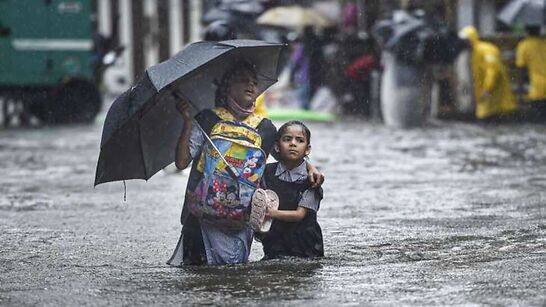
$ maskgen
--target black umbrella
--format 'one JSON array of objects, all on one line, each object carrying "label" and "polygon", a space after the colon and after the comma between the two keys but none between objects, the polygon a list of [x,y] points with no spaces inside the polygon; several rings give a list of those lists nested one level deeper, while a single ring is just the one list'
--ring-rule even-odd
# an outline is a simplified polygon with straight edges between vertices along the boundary
[{"label": "black umbrella", "polygon": [[224,0],[217,5],[211,8],[205,13],[202,16],[201,21],[207,24],[219,20],[225,21],[237,25],[242,25],[253,24],[255,18],[265,10],[264,6],[261,2],[253,0]]},{"label": "black umbrella", "polygon": [[[232,24],[236,23],[239,16],[235,13],[228,10],[221,9],[217,7],[213,7],[202,15],[201,21],[206,24],[212,23],[212,22],[220,20],[228,22]],[[252,18],[248,21],[252,22]]]},{"label": "black umbrella", "polygon": [[373,35],[383,48],[391,52],[400,60],[404,62],[418,64],[424,60],[424,42],[430,37],[431,33],[430,29],[422,18],[418,18],[403,11],[399,11],[393,19],[379,22],[372,30]]},{"label": "black umbrella", "polygon": [[546,24],[545,17],[545,0],[514,0],[506,5],[497,16],[498,16],[498,19],[508,25],[513,25],[518,24],[539,26]]},{"label": "black umbrella", "polygon": [[130,179],[148,179],[158,171],[174,161],[175,148],[183,123],[182,117],[175,108],[173,92],[183,96],[195,107],[194,114],[201,110],[214,107],[216,83],[231,65],[239,60],[249,61],[255,65],[258,73],[258,89],[260,93],[277,81],[279,53],[284,45],[252,40],[232,40],[219,42],[199,42],[192,44],[168,60],[147,69],[143,78],[134,86],[116,99],[108,111],[103,129],[100,152],[96,170],[95,185],[106,182]]},{"label": "black umbrella", "polygon": [[239,34],[244,33],[249,33],[251,37],[255,37],[254,32],[256,30],[255,17],[251,15],[245,14],[241,14],[237,12],[226,9],[223,9],[218,7],[214,7],[202,15],[201,21],[205,24],[210,24],[216,21],[223,21],[234,27]]},{"label": "black umbrella", "polygon": [[265,8],[264,4],[260,1],[254,0],[223,0],[218,7],[242,14],[246,14],[250,15],[257,16],[264,12]]},{"label": "black umbrella", "polygon": [[426,28],[426,24],[423,20],[416,18],[408,14],[406,18],[397,22],[393,23],[392,28],[393,30],[392,35],[386,42],[385,47],[388,49],[393,49],[397,46],[401,44],[407,43],[413,40],[413,37],[416,37],[418,32]]}]

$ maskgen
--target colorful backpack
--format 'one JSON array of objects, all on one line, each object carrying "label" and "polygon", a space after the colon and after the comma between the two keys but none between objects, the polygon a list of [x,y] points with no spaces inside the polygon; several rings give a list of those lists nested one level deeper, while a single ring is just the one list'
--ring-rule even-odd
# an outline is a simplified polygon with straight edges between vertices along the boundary
[{"label": "colorful backpack", "polygon": [[[216,148],[206,141],[197,165],[197,169],[203,176],[193,191],[188,191],[186,197],[189,201],[189,208],[191,213],[199,218],[204,219],[216,225],[234,229],[241,229],[249,220],[251,198],[254,192],[258,187],[265,168],[267,156],[261,148],[262,140],[256,129],[263,118],[253,113],[242,122],[236,121],[232,114],[224,108],[216,108],[212,111],[221,119],[212,128],[209,136]],[[220,153],[224,158],[220,157]]]}]

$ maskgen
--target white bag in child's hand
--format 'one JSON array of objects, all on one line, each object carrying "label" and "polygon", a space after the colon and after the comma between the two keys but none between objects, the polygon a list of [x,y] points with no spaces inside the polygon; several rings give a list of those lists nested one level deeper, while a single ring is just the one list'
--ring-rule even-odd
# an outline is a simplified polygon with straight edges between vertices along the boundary
[{"label": "white bag in child's hand", "polygon": [[254,193],[252,197],[251,208],[250,220],[250,224],[252,228],[255,232],[268,232],[272,224],[272,219],[266,217],[267,208],[278,209],[279,205],[279,200],[278,196],[275,192],[271,190],[257,189]]}]

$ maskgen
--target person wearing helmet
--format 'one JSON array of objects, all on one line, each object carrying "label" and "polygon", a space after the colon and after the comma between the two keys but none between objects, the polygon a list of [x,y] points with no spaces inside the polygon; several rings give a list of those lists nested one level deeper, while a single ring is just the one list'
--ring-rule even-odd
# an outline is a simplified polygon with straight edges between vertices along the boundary
[{"label": "person wearing helmet", "polygon": [[480,40],[477,29],[472,26],[467,26],[461,30],[459,34],[460,38],[467,40],[470,45],[472,51],[471,62],[471,67],[474,85],[474,93],[476,104],[475,116],[479,119],[484,120],[493,120],[514,114],[517,109],[517,103],[514,95],[512,91],[506,66],[501,61],[499,48],[488,42]]},{"label": "person wearing helmet", "polygon": [[[204,31],[204,41],[219,41],[236,39],[237,38],[235,29],[226,21],[222,20],[218,20],[213,22],[206,27]],[[265,98],[263,92],[256,100],[256,113],[262,117],[267,118],[268,116],[267,110],[265,104]]]}]

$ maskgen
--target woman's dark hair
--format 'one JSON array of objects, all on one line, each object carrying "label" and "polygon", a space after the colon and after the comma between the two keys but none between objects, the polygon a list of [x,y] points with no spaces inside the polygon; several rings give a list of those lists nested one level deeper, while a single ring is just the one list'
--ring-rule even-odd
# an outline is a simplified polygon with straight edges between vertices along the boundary
[{"label": "woman's dark hair", "polygon": [[293,120],[295,121],[291,121],[287,122],[281,126],[277,132],[276,137],[276,141],[280,141],[280,140],[282,136],[290,126],[300,126],[304,132],[306,136],[308,145],[311,144],[311,133],[307,126],[302,122],[301,121]]},{"label": "woman's dark hair", "polygon": [[251,72],[256,79],[258,74],[256,70],[255,65],[248,61],[243,60],[239,60],[232,65],[224,74],[218,84],[215,94],[215,106],[220,107],[225,106],[227,97],[227,91],[233,77],[243,72]]}]

